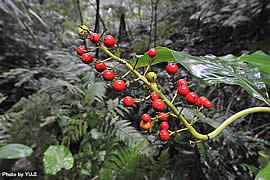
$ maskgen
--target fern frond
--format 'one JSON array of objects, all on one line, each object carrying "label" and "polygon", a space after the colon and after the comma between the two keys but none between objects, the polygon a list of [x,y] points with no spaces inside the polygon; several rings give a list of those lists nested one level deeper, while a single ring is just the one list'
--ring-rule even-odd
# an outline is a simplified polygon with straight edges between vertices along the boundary
[{"label": "fern frond", "polygon": [[152,149],[149,142],[145,139],[145,138],[138,130],[131,126],[131,122],[127,120],[120,119],[120,118],[121,117],[117,116],[108,115],[102,123],[100,123],[99,128],[101,131],[108,135],[114,135],[122,141],[129,146],[134,148],[137,147],[139,152],[144,154],[148,154],[148,155],[152,153]]},{"label": "fern frond", "polygon": [[166,177],[169,178],[171,173],[169,163],[170,159],[168,149],[167,149],[163,151],[157,160],[153,161],[151,168],[151,178],[153,179],[157,179],[161,177],[161,176],[166,179]]},{"label": "fern frond", "polygon": [[20,113],[6,113],[8,114],[0,115],[0,142],[3,144],[5,144],[10,136],[9,131],[12,126],[16,121],[16,116],[18,117]]},{"label": "fern frond", "polygon": [[122,117],[123,119],[126,116],[125,113],[129,114],[130,113],[128,108],[122,104],[121,103],[120,99],[118,97],[114,99],[110,99],[106,101],[108,102],[106,102],[108,111],[109,111],[116,114],[117,115]]},{"label": "fern frond", "polygon": [[102,179],[109,180],[113,179],[122,180],[130,179],[132,176],[132,179],[142,179],[142,177],[150,175],[149,174],[149,169],[144,167],[150,167],[151,163],[151,159],[150,159],[146,156],[139,153],[133,148],[123,148],[113,153],[105,162],[104,168],[101,170],[100,174],[100,178]]},{"label": "fern frond", "polygon": [[95,101],[93,100],[102,101],[105,96],[105,91],[106,93],[105,85],[106,87],[105,83],[101,82],[97,82],[95,83],[89,84],[87,88],[88,88],[85,93],[85,100],[86,104],[90,105]]},{"label": "fern frond", "polygon": [[104,99],[106,91],[106,84],[103,82],[96,82],[95,84],[94,82],[95,92],[95,100],[100,101],[102,101]]},{"label": "fern frond", "polygon": [[0,94],[0,104],[8,97],[5,96],[1,93]]}]

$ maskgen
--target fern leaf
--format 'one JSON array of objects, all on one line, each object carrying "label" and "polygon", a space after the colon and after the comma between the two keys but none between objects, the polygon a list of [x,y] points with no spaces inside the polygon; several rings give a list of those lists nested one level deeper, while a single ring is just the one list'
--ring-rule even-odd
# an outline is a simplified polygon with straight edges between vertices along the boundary
[{"label": "fern leaf", "polygon": [[114,179],[121,180],[130,179],[132,176],[132,179],[140,179],[144,176],[148,175],[149,173],[148,169],[146,168],[140,168],[143,167],[150,167],[151,163],[151,159],[147,158],[146,156],[139,153],[134,149],[132,148],[122,148],[116,152],[111,155],[105,162],[104,168],[101,170],[100,177],[102,179]]},{"label": "fern leaf", "polygon": [[113,117],[110,115],[108,115],[103,122],[99,125],[99,129],[105,133],[106,134],[110,135],[114,135],[129,146],[135,148],[135,147],[139,147],[139,152],[144,154],[148,154],[148,155],[152,153],[152,149],[150,145],[150,144],[140,132],[133,127],[132,127],[130,122],[127,120],[123,120],[118,116]]}]

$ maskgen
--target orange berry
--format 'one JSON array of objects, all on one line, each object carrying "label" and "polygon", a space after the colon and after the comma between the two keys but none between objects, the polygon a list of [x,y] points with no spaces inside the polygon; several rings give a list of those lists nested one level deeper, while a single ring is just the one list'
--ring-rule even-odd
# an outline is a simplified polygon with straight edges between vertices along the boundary
[{"label": "orange berry", "polygon": [[140,127],[146,130],[150,129],[151,127],[151,121],[143,122],[145,121],[141,120],[140,125]]}]

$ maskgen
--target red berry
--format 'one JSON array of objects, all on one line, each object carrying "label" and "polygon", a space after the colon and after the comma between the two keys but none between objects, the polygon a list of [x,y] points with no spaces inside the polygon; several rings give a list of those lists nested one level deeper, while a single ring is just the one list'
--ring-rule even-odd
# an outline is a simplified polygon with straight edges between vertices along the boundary
[{"label": "red berry", "polygon": [[173,75],[177,72],[178,68],[178,66],[174,63],[170,63],[166,66],[166,70],[168,74]]},{"label": "red berry", "polygon": [[169,124],[165,121],[161,123],[160,126],[162,129],[163,130],[168,130],[169,128]]},{"label": "red berry", "polygon": [[95,68],[98,72],[102,72],[103,70],[107,69],[106,65],[103,61],[102,63],[95,63]]},{"label": "red berry", "polygon": [[151,48],[150,50],[149,48],[148,55],[152,58],[157,55],[157,52],[155,48]]},{"label": "red berry", "polygon": [[125,86],[125,82],[122,80],[116,80],[113,82],[113,86],[115,90],[120,91],[124,90]]},{"label": "red berry", "polygon": [[164,141],[167,141],[168,140],[170,136],[168,131],[166,130],[161,130],[159,133],[160,139]]},{"label": "red berry", "polygon": [[150,94],[152,101],[153,101],[159,98],[159,97],[158,93],[154,92]]},{"label": "red berry", "polygon": [[104,80],[109,81],[113,80],[115,77],[114,73],[110,70],[106,70],[103,72],[103,76]]},{"label": "red berry", "polygon": [[187,95],[189,92],[189,88],[185,85],[182,85],[177,88],[179,89],[177,89],[179,94],[185,96],[183,95]]},{"label": "red berry", "polygon": [[144,122],[146,122],[151,120],[151,116],[150,115],[145,113],[146,114],[141,115],[143,116],[141,117]]},{"label": "red berry", "polygon": [[83,55],[86,49],[83,47],[78,47],[77,50],[78,55]]},{"label": "red berry", "polygon": [[178,86],[185,85],[187,86],[188,85],[186,80],[184,79],[179,79],[177,82],[177,84]]},{"label": "red berry", "polygon": [[[161,120],[165,121],[169,118],[168,117],[167,115],[164,116],[159,118],[159,120]],[[158,117],[163,115],[167,113],[162,112],[158,114]]]},{"label": "red berry", "polygon": [[113,36],[109,35],[108,35],[106,36],[105,36],[103,40],[103,44],[108,48],[112,48],[114,46],[115,42],[115,40]]},{"label": "red berry", "polygon": [[204,96],[202,96],[198,98],[203,102],[209,99]]},{"label": "red berry", "polygon": [[159,111],[163,111],[165,107],[165,106],[164,102],[160,99],[157,99],[153,101],[152,106],[154,109],[154,110]]},{"label": "red berry", "polygon": [[95,33],[93,33],[89,36],[91,37],[89,38],[92,43],[95,44],[99,43],[100,39],[100,38],[99,34]]},{"label": "red berry", "polygon": [[195,105],[200,106],[198,105],[202,105],[202,101],[199,97],[198,100]]},{"label": "red berry", "polygon": [[124,104],[127,106],[132,106],[135,102],[135,101],[132,97],[128,96],[126,96],[123,100]]},{"label": "red berry", "polygon": [[211,108],[212,106],[212,102],[208,100],[204,101],[203,102],[203,106],[206,108]]},{"label": "red berry", "polygon": [[91,54],[87,53],[85,53],[81,56],[81,60],[86,64],[89,64],[93,62],[93,58]]},{"label": "red berry", "polygon": [[195,92],[191,92],[186,95],[186,100],[190,103],[196,103],[198,100],[198,96]]}]

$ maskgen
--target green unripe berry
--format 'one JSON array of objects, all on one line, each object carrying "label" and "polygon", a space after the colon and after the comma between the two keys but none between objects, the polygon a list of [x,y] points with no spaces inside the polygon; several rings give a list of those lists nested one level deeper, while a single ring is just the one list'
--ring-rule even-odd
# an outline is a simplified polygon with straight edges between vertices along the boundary
[{"label": "green unripe berry", "polygon": [[149,82],[154,83],[157,78],[157,76],[155,72],[149,72],[146,77],[147,78]]}]

